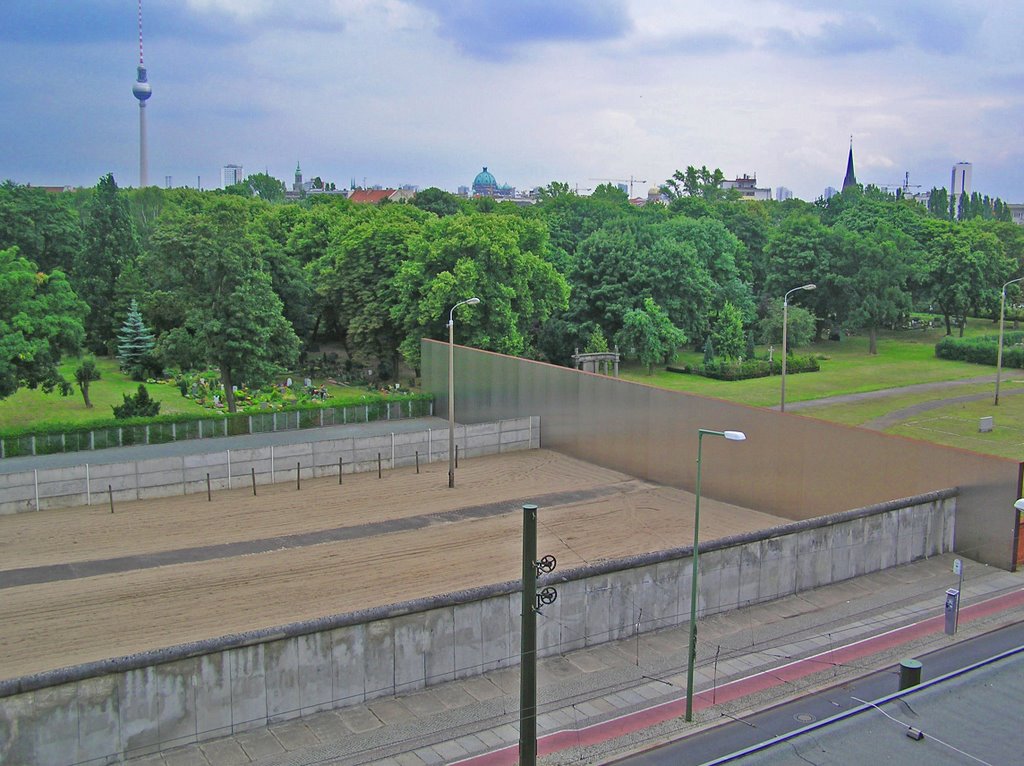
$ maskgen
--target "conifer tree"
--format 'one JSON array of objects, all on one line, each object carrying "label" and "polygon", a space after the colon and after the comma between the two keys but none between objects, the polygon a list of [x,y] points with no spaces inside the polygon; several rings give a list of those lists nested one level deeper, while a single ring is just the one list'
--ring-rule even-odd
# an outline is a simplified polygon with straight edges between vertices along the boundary
[{"label": "conifer tree", "polygon": [[134,377],[139,377],[144,371],[145,358],[152,350],[155,344],[154,336],[145,324],[135,299],[133,299],[127,317],[120,330],[117,337],[118,358],[122,371],[130,374]]}]

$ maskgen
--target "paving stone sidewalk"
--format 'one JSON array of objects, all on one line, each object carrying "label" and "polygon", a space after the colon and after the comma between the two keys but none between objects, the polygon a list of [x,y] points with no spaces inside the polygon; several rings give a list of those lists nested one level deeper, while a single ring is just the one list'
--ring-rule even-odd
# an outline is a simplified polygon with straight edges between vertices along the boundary
[{"label": "paving stone sidewalk", "polygon": [[[1024,618],[1024,607],[1007,610],[963,625],[955,638],[933,634],[849,666],[828,662],[829,650],[942,614],[946,588],[957,585],[952,570],[953,555],[943,555],[771,602],[701,619],[695,688],[700,691],[823,652],[821,670],[796,683],[782,683],[759,694],[706,710],[690,725],[677,719],[587,748],[570,747],[542,758],[543,763],[592,763],[714,723],[723,715],[734,716],[882,667],[898,666],[899,659]],[[126,761],[134,766],[294,766],[320,764],[411,766],[449,763],[518,744],[518,667],[432,687],[401,697],[381,699]],[[539,736],[596,724],[685,696],[688,630],[684,627],[646,634],[541,660],[538,664]],[[965,560],[963,606],[1024,588],[1024,577]]]}]

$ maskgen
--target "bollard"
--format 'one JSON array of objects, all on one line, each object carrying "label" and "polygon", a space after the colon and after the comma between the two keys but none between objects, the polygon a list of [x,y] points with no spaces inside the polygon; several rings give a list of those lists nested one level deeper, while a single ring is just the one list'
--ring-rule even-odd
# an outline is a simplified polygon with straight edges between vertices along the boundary
[{"label": "bollard", "polygon": [[922,665],[920,661],[913,659],[903,659],[900,664],[899,687],[900,691],[919,685],[921,681]]},{"label": "bollard", "polygon": [[416,474],[420,474],[419,465],[419,460],[418,449],[415,453],[415,455]]},{"label": "bollard", "polygon": [[115,513],[114,512],[114,507],[112,495],[112,485],[108,484],[108,491],[111,514]]},{"label": "bollard", "polygon": [[297,491],[300,490],[300,481],[301,463],[297,461],[296,476],[296,487]]},{"label": "bollard", "polygon": [[338,482],[341,486],[343,482],[342,475],[343,477],[343,460],[340,456],[338,461],[339,469],[339,480]]},{"label": "bollard", "polygon": [[381,453],[378,453],[378,478],[381,479],[382,477]]},{"label": "bollard", "polygon": [[256,491],[255,468],[251,466],[252,486],[253,496],[256,496],[257,492]]},{"label": "bollard", "polygon": [[211,487],[210,474],[206,473],[206,478],[208,497],[208,502],[212,501]]}]

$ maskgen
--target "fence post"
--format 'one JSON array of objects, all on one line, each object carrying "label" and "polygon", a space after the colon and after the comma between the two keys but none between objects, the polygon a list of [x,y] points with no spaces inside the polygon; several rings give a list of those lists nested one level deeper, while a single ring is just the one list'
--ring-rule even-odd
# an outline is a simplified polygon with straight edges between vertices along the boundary
[{"label": "fence post", "polygon": [[427,461],[429,465],[432,461],[432,431],[429,427],[427,430]]},{"label": "fence post", "polygon": [[272,431],[276,432],[277,428],[277,413],[275,412],[273,413],[272,414]]},{"label": "fence post", "polygon": [[253,434],[253,420],[252,415],[248,415],[248,432],[250,435]]},{"label": "fence post", "polygon": [[252,487],[253,495],[256,496],[256,488],[255,469],[253,465],[251,468],[252,483]]},{"label": "fence post", "polygon": [[272,444],[270,447],[271,473],[271,484],[273,485],[276,479],[275,474],[275,468],[274,447]]},{"label": "fence post", "polygon": [[346,406],[342,408],[343,416],[343,424],[347,424],[347,413],[348,407]]},{"label": "fence post", "polygon": [[85,465],[86,479],[86,484],[87,506],[91,505],[91,498],[90,475],[90,470],[89,465],[87,462]]},{"label": "fence post", "polygon": [[39,503],[39,496],[38,473],[38,469],[33,469],[34,479],[35,505],[35,510],[38,511],[40,510]]},{"label": "fence post", "polygon": [[230,491],[231,487],[231,480],[232,476],[231,471],[231,466],[230,449],[226,449],[227,471],[227,487]]},{"label": "fence post", "polygon": [[200,418],[198,421],[198,438],[201,439],[203,438],[203,420]]},{"label": "fence post", "polygon": [[150,442],[150,426],[148,423],[145,427],[145,443],[148,445]]},{"label": "fence post", "polygon": [[176,434],[176,423],[172,421],[171,427],[172,425],[172,441],[177,441]]},{"label": "fence post", "polygon": [[32,434],[30,443],[31,445],[31,454],[34,455],[36,454],[36,438],[34,434],[33,436]]},{"label": "fence post", "polygon": [[395,469],[396,465],[395,461],[396,459],[395,438],[395,434],[393,431],[391,434],[391,470]]},{"label": "fence post", "polygon": [[66,440],[65,433],[61,432],[61,449],[62,453],[67,451],[66,448]]}]

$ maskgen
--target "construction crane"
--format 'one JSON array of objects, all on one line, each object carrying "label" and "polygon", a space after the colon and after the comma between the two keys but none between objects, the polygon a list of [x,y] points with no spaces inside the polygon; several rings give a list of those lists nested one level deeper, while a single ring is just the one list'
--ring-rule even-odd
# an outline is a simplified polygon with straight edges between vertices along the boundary
[{"label": "construction crane", "polygon": [[879,184],[880,188],[896,190],[902,190],[903,196],[906,196],[911,188],[918,189],[922,188],[922,185],[918,184],[909,184],[909,171],[906,171],[903,182],[902,184]]},{"label": "construction crane", "polygon": [[643,184],[647,183],[646,180],[638,179],[631,175],[629,179],[607,178],[591,178],[588,180],[599,181],[609,183],[621,183],[629,185],[629,197],[633,198],[633,187],[634,183],[639,183]]}]

